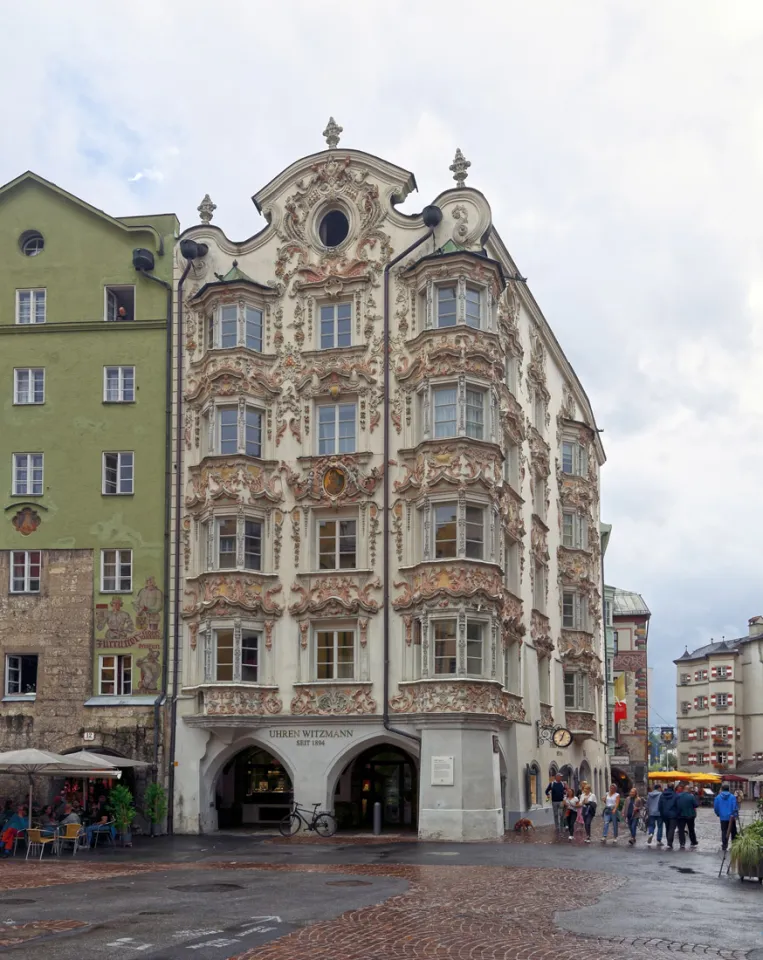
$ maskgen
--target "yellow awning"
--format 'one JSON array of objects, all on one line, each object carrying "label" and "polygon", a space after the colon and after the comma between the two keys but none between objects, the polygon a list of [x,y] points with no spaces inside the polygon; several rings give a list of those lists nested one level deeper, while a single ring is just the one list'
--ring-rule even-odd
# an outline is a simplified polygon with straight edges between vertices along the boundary
[{"label": "yellow awning", "polygon": [[701,772],[692,772],[690,773],[678,771],[658,771],[648,773],[649,780],[681,781],[703,783],[720,783],[722,779],[719,775]]}]

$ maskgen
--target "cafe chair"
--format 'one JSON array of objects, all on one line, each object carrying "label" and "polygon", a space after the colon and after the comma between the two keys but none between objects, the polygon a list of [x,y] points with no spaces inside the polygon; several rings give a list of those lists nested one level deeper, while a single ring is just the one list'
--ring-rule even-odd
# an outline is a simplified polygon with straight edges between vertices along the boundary
[{"label": "cafe chair", "polygon": [[73,855],[75,855],[79,846],[86,843],[86,836],[84,828],[79,824],[66,824],[65,829],[63,833],[59,832],[58,841],[58,853],[62,851],[64,844],[71,843],[73,847]]},{"label": "cafe chair", "polygon": [[97,848],[100,835],[104,837],[104,841],[114,847],[116,846],[115,840],[111,830],[115,827],[115,821],[111,820],[104,824],[98,825],[98,829],[94,829],[92,832],[93,836],[93,847]]},{"label": "cafe chair", "polygon": [[46,846],[55,843],[55,836],[44,837],[40,829],[31,828],[26,831],[27,839],[27,849],[25,859],[28,859],[31,851],[35,856],[37,848],[39,848],[40,854],[39,858],[41,861]]}]

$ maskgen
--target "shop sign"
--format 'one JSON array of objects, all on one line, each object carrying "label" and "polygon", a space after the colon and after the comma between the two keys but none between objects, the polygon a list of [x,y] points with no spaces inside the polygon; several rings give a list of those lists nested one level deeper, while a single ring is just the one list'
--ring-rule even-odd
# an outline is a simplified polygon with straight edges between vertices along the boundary
[{"label": "shop sign", "polygon": [[615,755],[610,758],[610,763],[619,766],[626,765],[630,763],[630,757],[627,755]]},{"label": "shop sign", "polygon": [[325,746],[327,741],[335,739],[350,739],[354,737],[354,730],[350,728],[337,729],[309,728],[276,728],[268,730],[271,739],[288,739],[294,741],[296,747],[310,747]]}]

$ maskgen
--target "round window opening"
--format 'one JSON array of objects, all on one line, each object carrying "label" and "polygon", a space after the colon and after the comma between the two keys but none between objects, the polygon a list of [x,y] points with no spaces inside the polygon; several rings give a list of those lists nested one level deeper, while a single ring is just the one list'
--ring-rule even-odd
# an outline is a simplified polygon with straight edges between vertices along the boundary
[{"label": "round window opening", "polygon": [[26,256],[32,257],[41,253],[44,248],[44,239],[41,233],[37,231],[27,231],[20,236],[19,243],[22,253]]},{"label": "round window opening", "polygon": [[349,232],[349,221],[343,212],[339,210],[331,210],[321,219],[319,227],[319,238],[324,246],[330,248],[339,246],[346,238]]}]

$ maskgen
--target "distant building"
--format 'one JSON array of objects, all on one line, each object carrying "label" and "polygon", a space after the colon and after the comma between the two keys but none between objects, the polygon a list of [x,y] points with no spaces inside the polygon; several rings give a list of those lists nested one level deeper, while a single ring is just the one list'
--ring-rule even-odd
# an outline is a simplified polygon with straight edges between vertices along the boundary
[{"label": "distant building", "polygon": [[612,590],[612,672],[614,697],[611,702],[614,734],[614,753],[609,754],[613,779],[624,789],[634,786],[641,792],[646,790],[649,756],[647,641],[651,613],[640,594],[616,588],[605,587],[605,599],[608,591]]},{"label": "distant building", "polygon": [[691,652],[687,651],[675,661],[677,669],[677,700],[679,755],[678,760],[680,768],[751,777],[763,777],[763,616],[750,618],[748,635],[734,640],[712,642]]}]

